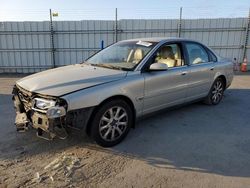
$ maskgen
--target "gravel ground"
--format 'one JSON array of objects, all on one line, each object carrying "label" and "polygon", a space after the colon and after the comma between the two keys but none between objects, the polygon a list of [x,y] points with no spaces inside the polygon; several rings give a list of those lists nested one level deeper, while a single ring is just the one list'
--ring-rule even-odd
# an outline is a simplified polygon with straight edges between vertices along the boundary
[{"label": "gravel ground", "polygon": [[[213,188],[218,187],[240,187],[245,188],[250,186],[250,100],[250,73],[235,76],[232,86],[226,91],[223,101],[218,106],[209,106],[199,103],[188,105],[180,108],[159,113],[144,119],[137,123],[136,127],[120,145],[107,149],[99,147],[83,134],[73,132],[68,139],[49,141],[37,138],[33,129],[25,133],[16,133],[14,125],[15,114],[11,98],[11,90],[15,81],[24,75],[0,75],[0,187],[123,187],[178,187],[192,188],[209,187]],[[51,166],[46,168],[47,164]]]}]

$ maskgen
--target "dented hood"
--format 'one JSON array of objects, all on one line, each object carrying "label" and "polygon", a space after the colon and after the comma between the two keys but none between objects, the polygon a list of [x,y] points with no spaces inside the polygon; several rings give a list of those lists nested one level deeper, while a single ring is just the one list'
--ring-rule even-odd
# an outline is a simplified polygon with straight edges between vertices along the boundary
[{"label": "dented hood", "polygon": [[116,70],[105,68],[99,67],[95,67],[88,65],[80,64],[76,64],[48,70],[25,77],[17,81],[16,84],[24,89],[28,91],[46,95],[55,96],[59,96],[79,90],[91,87],[109,82],[115,81],[121,79],[125,77],[127,73],[126,71]]}]

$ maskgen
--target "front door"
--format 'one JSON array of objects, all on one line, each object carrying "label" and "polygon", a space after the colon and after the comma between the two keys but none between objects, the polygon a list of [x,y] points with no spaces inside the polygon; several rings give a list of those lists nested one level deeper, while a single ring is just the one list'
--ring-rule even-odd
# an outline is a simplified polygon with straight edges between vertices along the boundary
[{"label": "front door", "polygon": [[152,63],[158,63],[156,62],[164,63],[168,66],[168,70],[162,71],[147,71],[143,73],[145,79],[144,102],[144,107],[143,113],[145,114],[171,106],[179,104],[184,102],[186,96],[187,82],[188,68],[183,59],[182,52],[181,44],[166,44],[161,46],[158,51],[154,55],[154,60],[152,60]]}]

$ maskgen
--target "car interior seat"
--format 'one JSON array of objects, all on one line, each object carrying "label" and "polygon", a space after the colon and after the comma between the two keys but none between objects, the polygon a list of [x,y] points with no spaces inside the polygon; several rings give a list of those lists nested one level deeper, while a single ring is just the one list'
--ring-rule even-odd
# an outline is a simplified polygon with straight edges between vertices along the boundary
[{"label": "car interior seat", "polygon": [[138,63],[144,56],[144,51],[143,50],[138,48],[138,49],[135,50],[134,55],[133,61],[134,63]]},{"label": "car interior seat", "polygon": [[179,47],[176,48],[176,53],[174,55],[176,62],[176,66],[179,67],[177,66],[182,66],[183,60],[182,62],[181,52]]},{"label": "car interior seat", "polygon": [[171,46],[165,46],[161,48],[160,53],[160,57],[157,61],[157,62],[166,64],[168,67],[172,67],[176,66],[176,61],[174,55],[173,50]]}]

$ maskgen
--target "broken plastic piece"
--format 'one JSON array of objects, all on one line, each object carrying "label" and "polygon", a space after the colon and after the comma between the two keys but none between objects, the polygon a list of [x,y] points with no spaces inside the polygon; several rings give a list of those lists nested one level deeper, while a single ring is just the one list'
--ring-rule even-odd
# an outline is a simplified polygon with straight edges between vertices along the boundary
[{"label": "broken plastic piece", "polygon": [[24,132],[28,130],[28,125],[29,121],[27,117],[26,113],[17,113],[16,115],[15,124],[18,132]]},{"label": "broken plastic piece", "polygon": [[42,179],[40,176],[39,172],[36,172],[35,174],[34,181],[37,181],[35,182],[40,183]]},{"label": "broken plastic piece", "polygon": [[[37,131],[36,135],[38,136],[36,137],[42,138],[46,140],[50,140],[49,141],[54,139],[56,136],[54,133],[43,131],[43,130],[39,128]],[[44,134],[45,132],[46,136]]]}]

